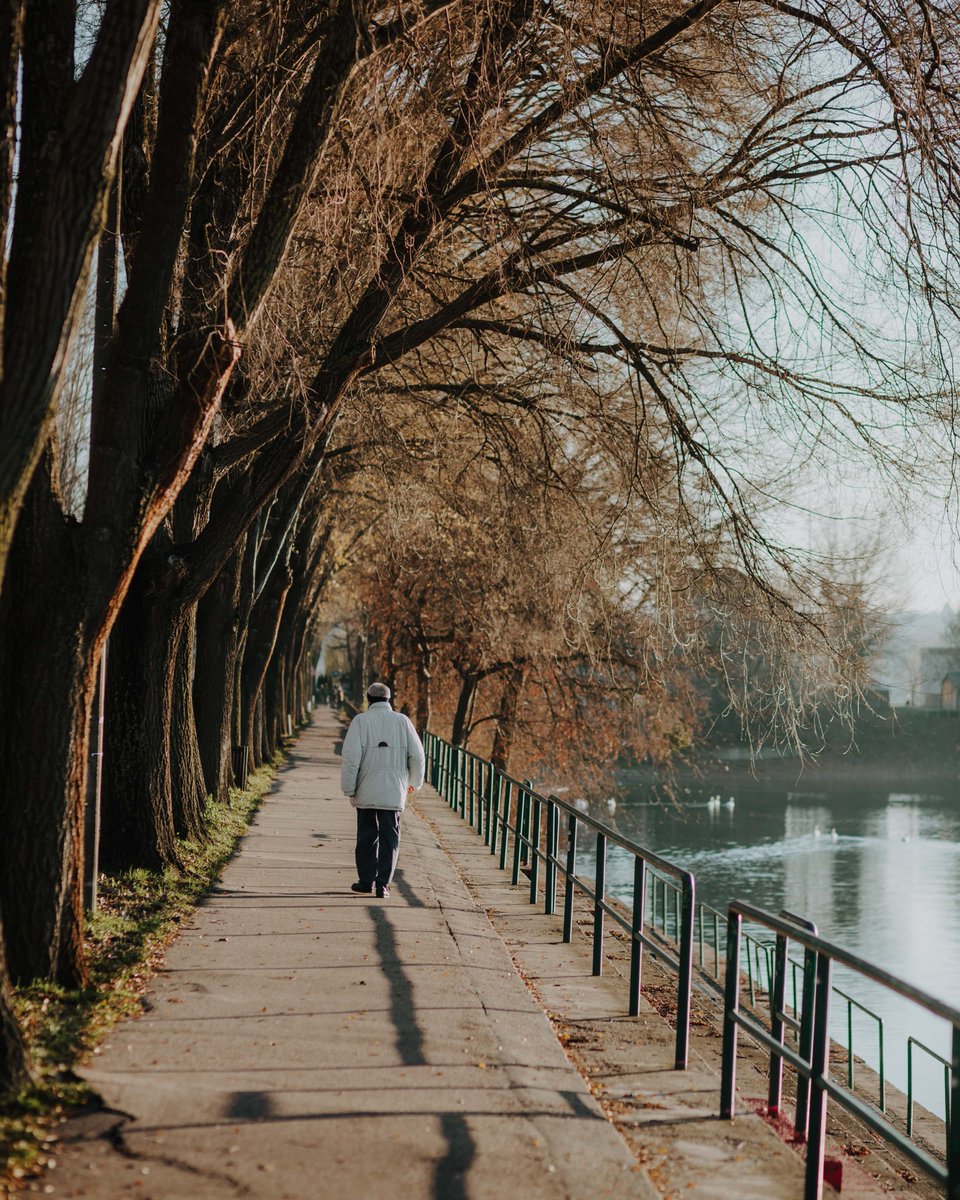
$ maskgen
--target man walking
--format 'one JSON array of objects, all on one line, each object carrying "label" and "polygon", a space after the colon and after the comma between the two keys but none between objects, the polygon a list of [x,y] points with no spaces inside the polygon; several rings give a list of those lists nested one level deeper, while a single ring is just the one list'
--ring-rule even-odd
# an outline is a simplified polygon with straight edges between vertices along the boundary
[{"label": "man walking", "polygon": [[390,703],[391,691],[384,683],[374,682],[367,690],[368,709],[353,719],[344,740],[342,752],[341,787],[357,811],[357,839],[355,852],[358,881],[352,885],[352,891],[370,894],[375,888],[377,897],[388,898],[399,851],[401,816],[408,794],[423,787],[426,760],[422,744],[411,722],[404,714],[395,712]]}]

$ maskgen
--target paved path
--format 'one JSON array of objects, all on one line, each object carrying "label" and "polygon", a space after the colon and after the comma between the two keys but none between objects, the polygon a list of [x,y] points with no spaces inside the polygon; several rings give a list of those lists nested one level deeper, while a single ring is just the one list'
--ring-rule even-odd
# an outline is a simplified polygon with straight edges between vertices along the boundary
[{"label": "paved path", "polygon": [[47,1180],[56,1196],[180,1198],[252,1196],[280,1200],[322,1200],[355,1196],[370,1200],[482,1200],[522,1194],[525,1200],[614,1196],[649,1200],[657,1194],[566,1058],[547,1020],[520,979],[501,940],[471,896],[426,822],[408,810],[393,896],[387,901],[352,894],[355,817],[339,790],[338,727],[324,709],[301,739],[221,883],[171,949],[141,1018],[121,1024],[85,1074],[113,1112],[67,1126],[58,1168]]}]

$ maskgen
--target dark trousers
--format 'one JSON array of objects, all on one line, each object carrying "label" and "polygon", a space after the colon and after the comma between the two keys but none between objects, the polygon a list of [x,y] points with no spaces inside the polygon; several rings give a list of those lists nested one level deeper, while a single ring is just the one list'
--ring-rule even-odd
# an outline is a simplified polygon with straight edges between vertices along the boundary
[{"label": "dark trousers", "polygon": [[358,877],[360,883],[387,886],[392,881],[398,858],[400,840],[401,812],[394,810],[357,808],[357,838],[355,854]]}]

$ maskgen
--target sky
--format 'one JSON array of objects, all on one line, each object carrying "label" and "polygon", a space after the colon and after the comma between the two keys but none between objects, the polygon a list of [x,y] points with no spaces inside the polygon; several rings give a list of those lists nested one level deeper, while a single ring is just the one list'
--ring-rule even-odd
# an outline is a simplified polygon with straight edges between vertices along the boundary
[{"label": "sky", "polygon": [[834,546],[841,553],[876,542],[873,568],[870,574],[874,601],[882,611],[894,613],[906,611],[939,612],[945,605],[960,609],[960,522],[948,496],[910,487],[904,497],[891,496],[876,478],[862,478],[859,483],[843,486],[824,476],[811,484],[808,497],[799,500],[793,516],[781,526],[781,532],[793,525],[792,535],[798,545],[811,547]]},{"label": "sky", "polygon": [[874,531],[882,541],[876,573],[882,609],[892,612],[911,610],[940,611],[945,604],[955,609],[960,607],[960,525],[956,511],[952,513],[950,496],[913,486],[903,498],[891,498],[875,480],[836,501],[840,525],[850,534],[859,529],[868,535]]},{"label": "sky", "polygon": [[960,606],[960,572],[957,560],[960,555],[957,533],[950,522],[930,521],[911,532],[908,528],[903,531],[903,538],[894,558],[906,596],[905,607],[925,611],[939,611],[945,603],[955,610]]}]

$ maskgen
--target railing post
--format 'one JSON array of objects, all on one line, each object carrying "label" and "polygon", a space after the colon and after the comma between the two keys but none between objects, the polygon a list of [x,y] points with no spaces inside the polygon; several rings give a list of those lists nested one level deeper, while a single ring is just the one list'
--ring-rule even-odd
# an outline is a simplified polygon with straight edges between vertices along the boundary
[{"label": "railing post", "polygon": [[[774,975],[769,994],[771,1021],[771,1035],[779,1045],[783,1046],[785,1029],[783,1015],[785,1000],[787,952],[787,939],[785,935],[778,933],[776,939],[774,961]],[[768,1112],[774,1116],[779,1115],[782,1102],[783,1057],[771,1050],[769,1067]]]},{"label": "railing post", "polygon": [[946,1162],[948,1175],[947,1194],[948,1200],[960,1200],[960,1030],[955,1025],[952,1031],[952,1039],[950,1089],[950,1101],[945,1114],[946,1122]]},{"label": "railing post", "polygon": [[563,941],[568,944],[572,939],[574,896],[574,880],[576,872],[576,865],[578,826],[576,815],[571,813],[568,817],[566,872],[564,895],[564,908]]},{"label": "railing post", "polygon": [[553,865],[553,870],[551,896],[551,913],[556,913],[556,894],[559,876],[559,855],[561,820],[561,808],[555,804],[553,828],[553,845],[552,849]]},{"label": "railing post", "polygon": [[822,1084],[829,1074],[829,1013],[831,970],[831,961],[826,954],[817,953],[815,1010],[814,1015],[813,1048],[811,1059],[811,1102],[809,1115],[804,1200],[820,1200],[822,1193],[822,1180],[827,1110],[827,1094]]},{"label": "railing post", "polygon": [[679,972],[677,1002],[677,1022],[675,1056],[675,1069],[684,1071],[687,1067],[689,1050],[689,1030],[693,977],[693,934],[695,899],[695,882],[693,874],[688,873],[684,876],[680,911],[681,925],[679,940]]},{"label": "railing post", "polygon": [[532,778],[524,781],[528,793],[524,808],[523,824],[522,864],[527,867],[530,863],[530,839],[531,811],[532,807],[531,799],[534,789]]},{"label": "railing post", "polygon": [[468,782],[469,804],[469,820],[472,828],[475,824],[475,812],[476,812],[474,787],[476,770],[475,766],[476,760],[472,754],[469,759]]},{"label": "railing post", "polygon": [[735,1111],[736,1062],[738,1027],[735,1018],[739,1010],[740,981],[739,976],[742,918],[738,912],[728,911],[727,928],[726,970],[724,992],[724,1012],[720,1117],[733,1120]]},{"label": "railing post", "polygon": [[481,759],[478,763],[476,783],[477,795],[476,833],[480,836],[483,831],[483,823],[488,765],[486,761]]},{"label": "railing post", "polygon": [[546,856],[544,898],[544,914],[549,915],[555,914],[556,908],[556,871],[555,860],[558,847],[557,824],[559,812],[557,806],[552,800],[547,799]]},{"label": "railing post", "polygon": [[555,815],[555,807],[548,797],[546,804],[544,842],[543,902],[545,915],[550,912],[550,895],[552,887],[552,873],[553,869],[550,860],[553,842],[553,823]]},{"label": "railing post", "polygon": [[483,833],[485,845],[489,845],[491,837],[493,804],[496,769],[493,765],[489,764],[487,770],[485,806],[484,829]]},{"label": "railing post", "polygon": [[506,785],[504,800],[500,821],[500,855],[499,866],[501,870],[506,870],[508,836],[511,809],[512,789],[512,782],[508,779]]},{"label": "railing post", "polygon": [[[813,1047],[814,1014],[815,1010],[817,986],[817,954],[807,948],[804,953],[803,978],[801,993],[801,1014],[798,1047],[799,1057],[806,1062],[810,1063]],[[806,1139],[809,1116],[810,1080],[798,1073],[797,1078],[797,1101],[795,1123],[796,1133]]]},{"label": "railing post", "polygon": [[458,747],[457,756],[458,791],[459,803],[458,805],[461,818],[465,818],[466,814],[466,774],[467,752],[462,747]]},{"label": "railing post", "polygon": [[542,802],[539,795],[535,793],[533,803],[533,812],[531,828],[530,892],[529,899],[531,904],[536,903],[538,891],[540,856],[540,843]]},{"label": "railing post", "polygon": [[498,823],[500,812],[500,805],[503,782],[503,778],[499,771],[495,771],[494,778],[495,782],[492,791],[492,807],[490,817],[490,855],[495,855],[497,851]]},{"label": "railing post", "polygon": [[645,873],[646,865],[642,857],[636,855],[634,861],[634,869],[630,979],[629,1015],[639,1016],[640,1008],[642,961],[643,945],[640,939],[644,925],[645,885]]},{"label": "railing post", "polygon": [[602,973],[603,953],[604,914],[606,860],[606,836],[598,832],[596,843],[596,868],[593,937],[593,963],[592,974],[599,977]]},{"label": "railing post", "polygon": [[516,830],[514,840],[513,857],[512,884],[519,885],[520,875],[522,840],[521,834],[522,824],[522,816],[529,801],[529,795],[522,787],[518,792],[516,810]]}]

